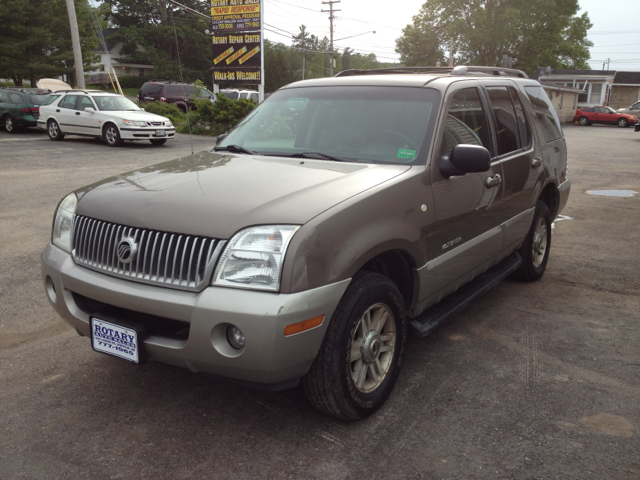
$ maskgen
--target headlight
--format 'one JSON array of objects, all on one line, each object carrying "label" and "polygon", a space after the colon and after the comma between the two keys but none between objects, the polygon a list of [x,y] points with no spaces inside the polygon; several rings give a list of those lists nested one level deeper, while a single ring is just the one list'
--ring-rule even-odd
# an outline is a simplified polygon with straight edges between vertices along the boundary
[{"label": "headlight", "polygon": [[75,194],[71,193],[64,198],[60,203],[56,212],[53,228],[52,237],[52,243],[67,252],[71,254],[72,246],[72,235],[73,221],[77,205],[77,198]]},{"label": "headlight", "polygon": [[281,225],[277,226],[261,226],[248,228],[237,233],[228,243],[219,261],[215,271],[212,284],[218,286],[274,291],[278,291],[280,287],[280,279],[282,267],[288,245],[293,235],[301,227],[288,225]]},{"label": "headlight", "polygon": [[147,126],[147,123],[143,121],[136,121],[123,119],[123,123],[130,126]]},{"label": "headlight", "polygon": [[173,125],[171,121],[170,120],[166,120],[165,122],[165,126],[168,127],[172,127]]}]

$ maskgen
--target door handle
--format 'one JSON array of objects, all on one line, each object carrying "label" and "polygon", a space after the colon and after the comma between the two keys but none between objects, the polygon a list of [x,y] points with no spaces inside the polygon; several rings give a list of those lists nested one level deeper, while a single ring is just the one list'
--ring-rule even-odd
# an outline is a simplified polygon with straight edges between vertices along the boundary
[{"label": "door handle", "polygon": [[79,115],[82,113],[80,112],[75,112],[75,115]]},{"label": "door handle", "polygon": [[533,158],[531,162],[531,166],[532,168],[536,168],[540,166],[541,164],[541,159],[539,158]]},{"label": "door handle", "polygon": [[500,184],[502,180],[500,175],[498,174],[497,174],[492,177],[487,177],[485,181],[486,187],[489,188],[496,186]]},{"label": "door handle", "polygon": [[59,113],[60,113],[60,109],[56,109],[56,112]]}]

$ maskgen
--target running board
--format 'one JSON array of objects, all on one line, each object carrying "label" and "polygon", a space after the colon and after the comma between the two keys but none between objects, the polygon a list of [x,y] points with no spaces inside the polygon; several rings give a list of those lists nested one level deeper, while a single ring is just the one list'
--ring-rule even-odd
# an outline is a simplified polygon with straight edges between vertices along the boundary
[{"label": "running board", "polygon": [[437,304],[431,307],[418,317],[410,320],[409,325],[410,332],[414,335],[421,338],[429,334],[451,316],[459,312],[469,305],[474,299],[492,288],[520,267],[522,263],[522,258],[518,252],[514,253],[489,270],[447,297]]}]

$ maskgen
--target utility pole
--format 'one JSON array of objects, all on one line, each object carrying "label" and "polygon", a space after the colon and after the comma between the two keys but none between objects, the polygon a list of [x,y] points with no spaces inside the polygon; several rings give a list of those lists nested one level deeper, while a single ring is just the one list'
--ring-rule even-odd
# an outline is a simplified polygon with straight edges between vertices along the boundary
[{"label": "utility pole", "polygon": [[74,0],[66,0],[67,7],[70,25],[75,67],[77,88],[85,89],[85,82],[84,77],[82,56],[79,36],[76,13],[75,10]]},{"label": "utility pole", "polygon": [[322,4],[329,4],[329,10],[321,10],[321,12],[326,13],[330,13],[329,19],[330,21],[330,76],[333,76],[334,62],[333,34],[334,33],[333,24],[334,17],[334,13],[342,10],[334,10],[333,5],[335,3],[340,3],[341,0],[330,0],[328,1],[323,1]]},{"label": "utility pole", "polygon": [[450,52],[449,59],[449,67],[453,67],[454,66],[453,57],[453,37],[451,37],[449,41],[449,54]]}]

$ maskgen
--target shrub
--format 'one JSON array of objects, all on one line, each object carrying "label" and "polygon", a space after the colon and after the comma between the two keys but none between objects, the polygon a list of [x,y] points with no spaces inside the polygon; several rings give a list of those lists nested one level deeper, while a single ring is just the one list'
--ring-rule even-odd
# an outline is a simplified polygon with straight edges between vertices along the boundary
[{"label": "shrub", "polygon": [[179,126],[182,122],[186,122],[186,117],[175,104],[170,104],[156,101],[151,103],[144,103],[140,105],[145,109],[145,111],[166,117],[170,119],[174,125]]}]

